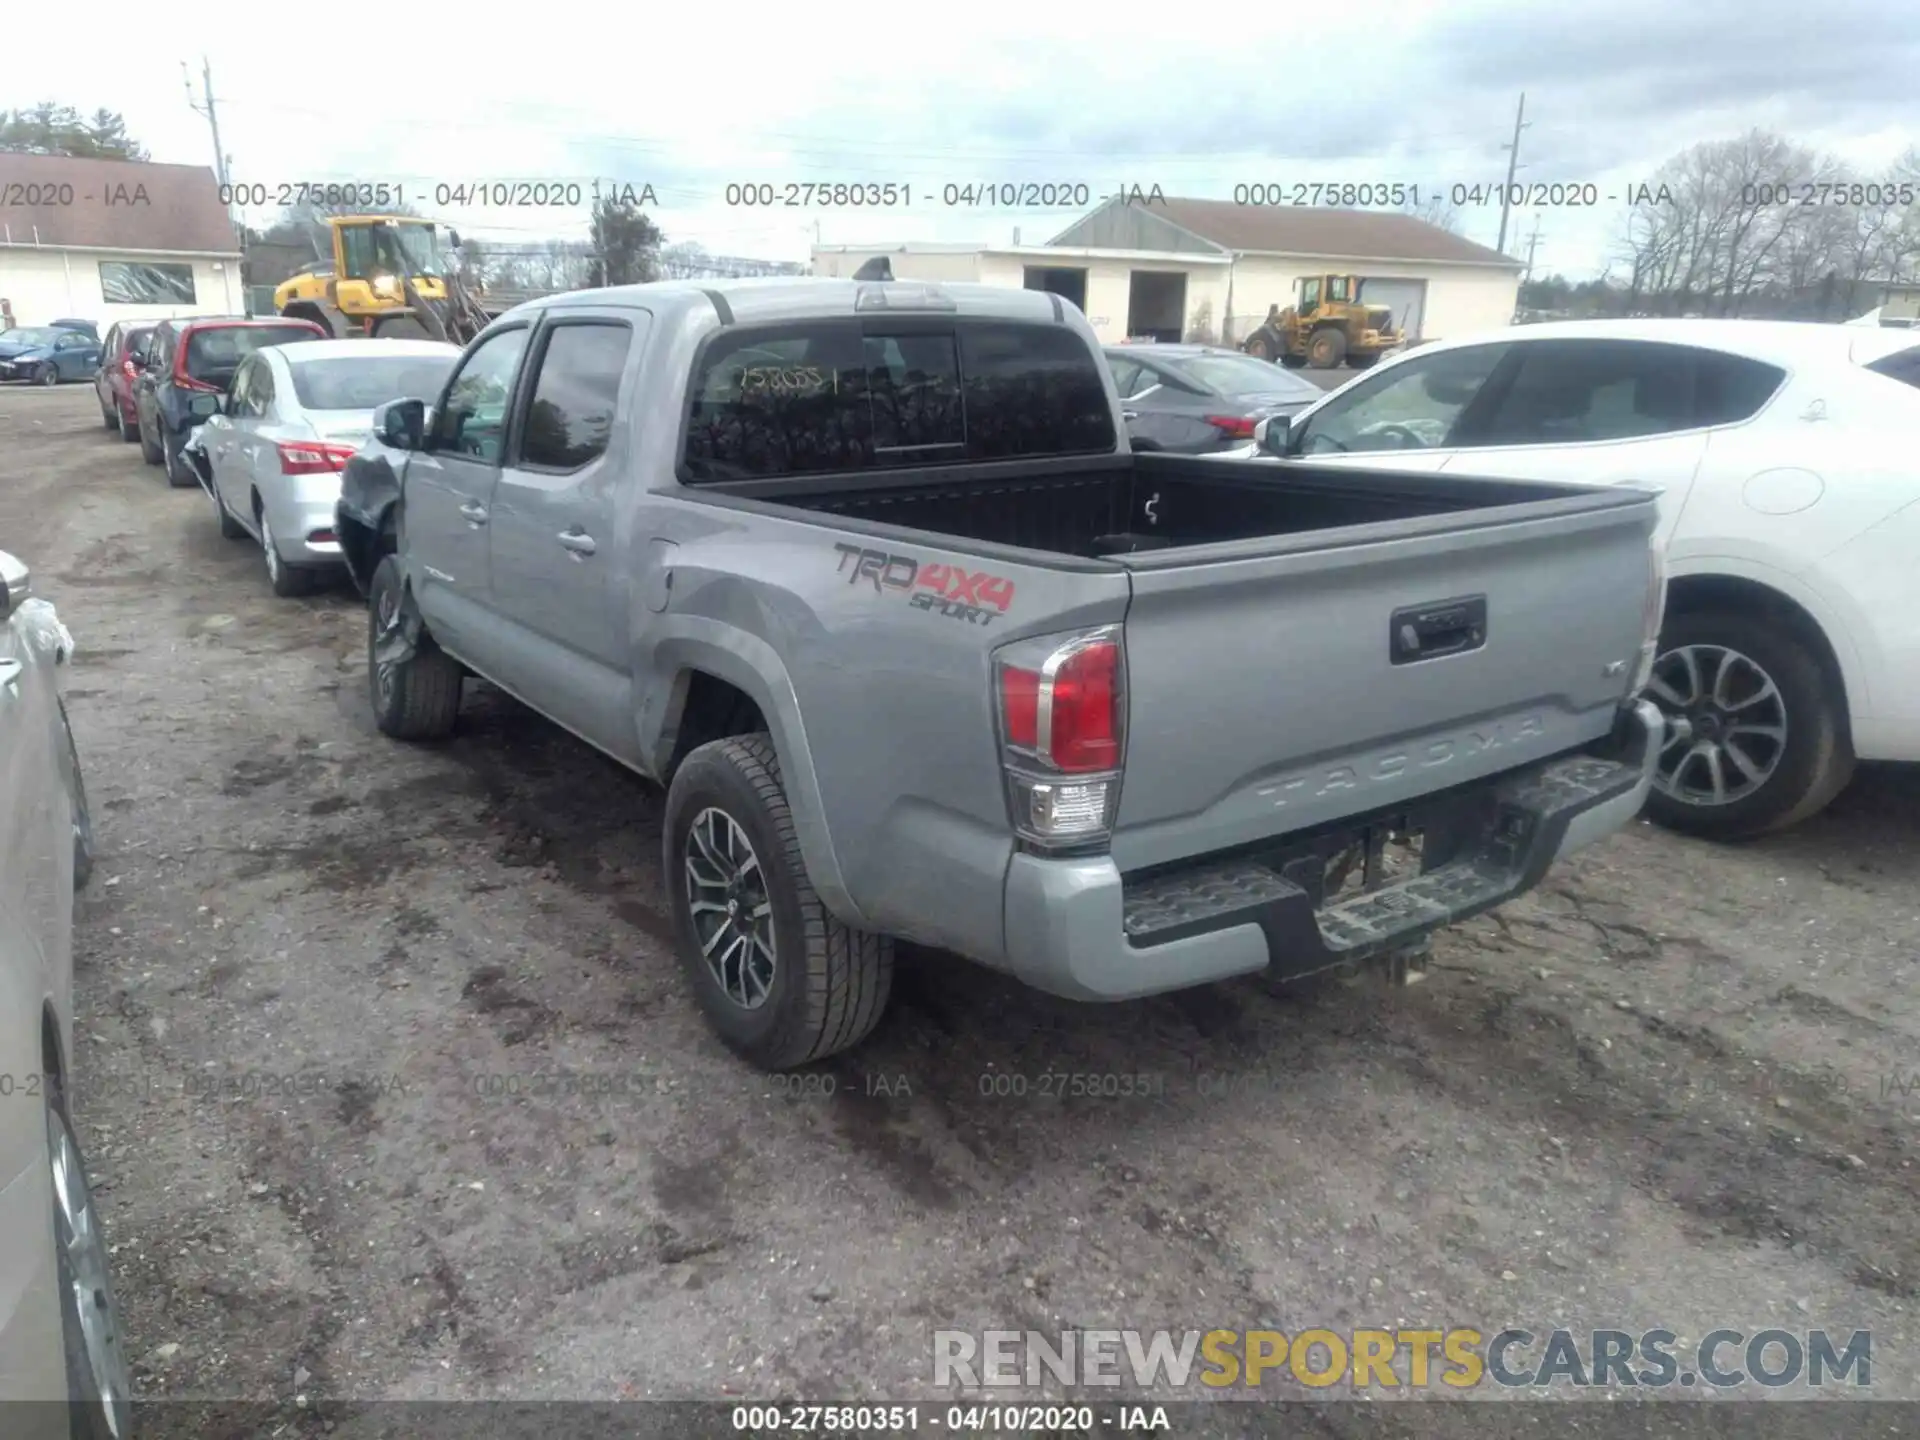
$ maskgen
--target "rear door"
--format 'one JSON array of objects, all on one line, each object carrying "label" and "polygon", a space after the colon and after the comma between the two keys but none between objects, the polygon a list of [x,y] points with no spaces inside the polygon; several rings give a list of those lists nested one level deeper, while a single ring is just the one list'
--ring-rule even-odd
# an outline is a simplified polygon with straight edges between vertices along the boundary
[{"label": "rear door", "polygon": [[402,522],[413,593],[437,637],[450,649],[481,665],[490,630],[489,520],[507,443],[513,396],[530,335],[530,322],[492,332],[469,349],[457,368],[441,399],[423,450],[410,457],[403,483]]},{"label": "rear door", "polygon": [[1296,456],[1316,463],[1346,467],[1438,472],[1445,468],[1460,440],[1514,344],[1504,341],[1419,353],[1387,365],[1360,381],[1349,385],[1305,413],[1291,439]]},{"label": "rear door", "polygon": [[1514,346],[1513,362],[1496,378],[1465,439],[1445,461],[1445,472],[1595,484],[1634,484],[1660,490],[1661,540],[1672,537],[1708,447],[1709,425],[1748,418],[1785,378],[1779,370],[1689,346],[1604,338],[1531,341]]},{"label": "rear door", "polygon": [[528,364],[514,440],[496,487],[489,526],[491,603],[500,620],[501,673],[514,676],[550,715],[618,756],[637,759],[637,735],[631,701],[624,554],[613,531],[613,497],[628,459],[628,436],[613,423],[630,362],[643,349],[651,317],[643,311],[570,312],[542,327]]}]

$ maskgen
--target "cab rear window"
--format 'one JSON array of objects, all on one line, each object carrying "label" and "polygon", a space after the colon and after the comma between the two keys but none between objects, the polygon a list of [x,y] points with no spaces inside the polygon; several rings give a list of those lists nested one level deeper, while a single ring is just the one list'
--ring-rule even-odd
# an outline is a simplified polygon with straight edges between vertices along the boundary
[{"label": "cab rear window", "polygon": [[188,337],[186,355],[186,373],[194,379],[222,383],[230,379],[242,360],[254,351],[278,345],[320,338],[312,327],[301,325],[261,325],[257,326],[218,326],[195,329]]},{"label": "cab rear window", "polygon": [[696,371],[684,453],[687,479],[698,482],[1105,452],[1118,444],[1098,358],[1071,330],[1027,324],[962,322],[938,328],[816,322],[720,336],[703,354]]}]

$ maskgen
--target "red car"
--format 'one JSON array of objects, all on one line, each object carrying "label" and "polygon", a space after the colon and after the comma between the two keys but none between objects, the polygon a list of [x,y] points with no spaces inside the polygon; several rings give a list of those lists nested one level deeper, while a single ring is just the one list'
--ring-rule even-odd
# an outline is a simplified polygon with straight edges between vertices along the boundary
[{"label": "red car", "polygon": [[131,443],[138,440],[138,424],[132,390],[133,382],[139,371],[132,356],[156,327],[157,322],[115,323],[102,344],[101,364],[94,381],[105,427],[118,432],[123,440]]}]

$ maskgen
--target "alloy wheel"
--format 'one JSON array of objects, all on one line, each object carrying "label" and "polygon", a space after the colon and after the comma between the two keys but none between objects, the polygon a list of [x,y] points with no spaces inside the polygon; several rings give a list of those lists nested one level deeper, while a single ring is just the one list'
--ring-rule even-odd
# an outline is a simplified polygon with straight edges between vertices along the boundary
[{"label": "alloy wheel", "polygon": [[1665,794],[1684,804],[1716,807],[1734,803],[1756,792],[1774,776],[1785,753],[1789,722],[1783,697],[1772,677],[1752,658],[1730,647],[1692,643],[1658,656],[1646,692],[1666,715],[1670,729],[1659,759],[1654,784]]},{"label": "alloy wheel", "polygon": [[130,1384],[124,1345],[112,1292],[107,1248],[76,1144],[63,1115],[48,1107],[49,1150],[54,1189],[55,1239],[64,1257],[85,1352],[85,1367],[91,1393],[77,1398],[99,1406],[113,1436],[129,1434]]},{"label": "alloy wheel", "polygon": [[701,956],[725,995],[744,1010],[758,1009],[770,996],[776,972],[776,944],[766,875],[744,829],[725,811],[711,806],[701,811],[690,826],[683,848],[686,894]]}]

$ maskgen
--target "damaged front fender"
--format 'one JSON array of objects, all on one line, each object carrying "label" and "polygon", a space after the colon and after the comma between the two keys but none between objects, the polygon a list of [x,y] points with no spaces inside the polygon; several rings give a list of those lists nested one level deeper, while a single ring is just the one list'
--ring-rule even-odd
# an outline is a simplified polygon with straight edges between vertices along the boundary
[{"label": "damaged front fender", "polygon": [[342,474],[340,499],[336,502],[335,528],[344,561],[356,587],[364,598],[371,595],[373,576],[382,558],[393,550],[397,524],[397,507],[401,497],[404,457],[396,468],[396,455],[375,439],[349,459]]}]

